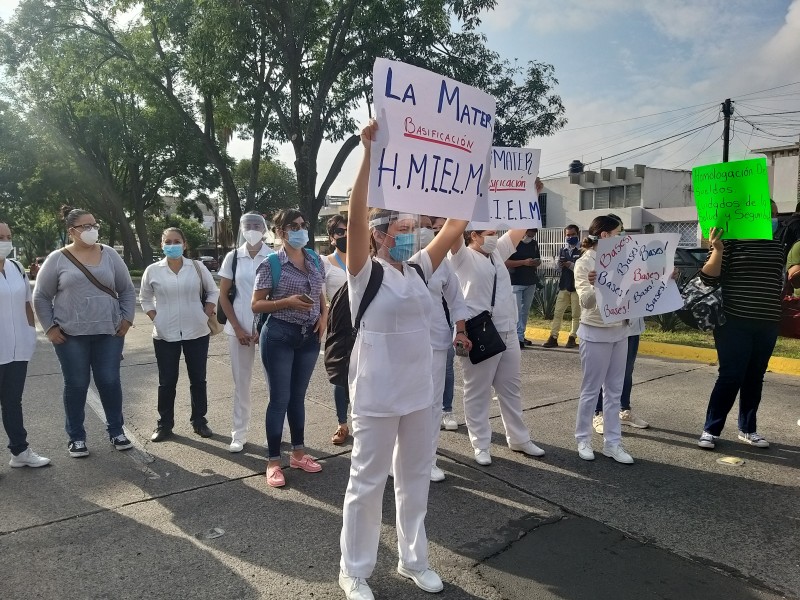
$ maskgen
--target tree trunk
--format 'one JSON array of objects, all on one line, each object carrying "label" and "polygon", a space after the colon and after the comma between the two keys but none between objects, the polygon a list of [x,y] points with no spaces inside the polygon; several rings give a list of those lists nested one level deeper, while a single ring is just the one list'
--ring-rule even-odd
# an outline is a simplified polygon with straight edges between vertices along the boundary
[{"label": "tree trunk", "polygon": [[256,198],[256,191],[258,188],[258,181],[265,125],[259,122],[258,126],[254,126],[249,179],[246,193],[244,211],[247,212],[254,209]]}]

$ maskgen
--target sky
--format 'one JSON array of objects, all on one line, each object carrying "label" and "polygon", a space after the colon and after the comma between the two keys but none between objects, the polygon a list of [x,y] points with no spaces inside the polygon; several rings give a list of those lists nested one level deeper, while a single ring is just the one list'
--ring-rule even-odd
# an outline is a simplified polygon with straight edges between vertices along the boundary
[{"label": "sky", "polygon": [[[558,0],[499,0],[495,9],[483,15],[482,29],[489,47],[508,59],[531,60],[552,64],[559,83],[556,89],[566,108],[567,125],[551,137],[532,139],[527,146],[542,149],[540,175],[545,178],[561,175],[573,159],[583,160],[589,168],[628,166],[638,163],[653,167],[682,169],[722,161],[721,103],[728,97],[734,101],[735,116],[729,160],[751,157],[750,150],[798,142],[800,128],[800,0]],[[329,193],[344,195],[355,175],[359,152],[354,150]],[[337,145],[324,143],[318,165],[318,181],[322,182],[336,153]],[[250,156],[250,142],[235,138],[229,149],[238,158]],[[0,18],[7,20],[12,14],[18,0],[0,0]],[[294,159],[290,145],[279,145],[278,158],[290,166]],[[357,120],[367,120],[365,107],[356,113]]]}]

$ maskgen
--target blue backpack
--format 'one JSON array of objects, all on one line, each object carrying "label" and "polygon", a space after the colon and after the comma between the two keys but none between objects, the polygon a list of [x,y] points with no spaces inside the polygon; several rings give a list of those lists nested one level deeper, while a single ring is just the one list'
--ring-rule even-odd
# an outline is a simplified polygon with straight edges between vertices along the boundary
[{"label": "blue backpack", "polygon": [[[277,253],[273,253],[268,255],[267,259],[270,263],[272,284],[268,299],[272,299],[280,280],[281,272],[281,264]],[[259,335],[269,319],[271,313],[257,313],[254,317],[254,326]],[[322,269],[319,256],[316,252],[305,247],[305,251],[311,257],[314,264],[317,269]]]}]

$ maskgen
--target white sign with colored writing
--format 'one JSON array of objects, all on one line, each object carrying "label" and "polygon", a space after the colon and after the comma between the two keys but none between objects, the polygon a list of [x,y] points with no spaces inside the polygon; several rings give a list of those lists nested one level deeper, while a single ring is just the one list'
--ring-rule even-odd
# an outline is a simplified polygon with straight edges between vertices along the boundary
[{"label": "white sign with colored writing", "polygon": [[488,201],[489,220],[485,222],[472,221],[469,227],[476,230],[531,229],[538,229],[542,227],[542,219],[535,182],[538,175],[541,150],[525,148],[493,147],[491,156]]},{"label": "white sign with colored writing", "polygon": [[625,235],[616,237],[600,239],[597,246],[596,277],[597,304],[604,322],[611,323],[632,318],[651,316],[675,311],[683,307],[683,300],[673,277],[675,250],[680,240],[680,234],[674,233],[659,234]]},{"label": "white sign with colored writing", "polygon": [[373,70],[374,99],[379,128],[372,146],[368,202],[370,206],[412,213],[485,221],[489,219],[487,198],[489,183],[489,164],[494,126],[495,100],[489,94],[432,72],[400,62],[377,58]]}]

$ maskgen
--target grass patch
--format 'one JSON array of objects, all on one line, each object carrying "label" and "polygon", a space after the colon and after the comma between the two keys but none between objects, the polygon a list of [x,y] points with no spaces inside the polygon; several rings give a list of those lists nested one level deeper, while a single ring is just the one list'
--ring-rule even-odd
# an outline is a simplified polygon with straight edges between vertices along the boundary
[{"label": "grass patch", "polygon": [[[695,347],[715,349],[712,333],[690,329],[681,322],[675,331],[666,332],[659,329],[657,324],[646,320],[648,326],[641,338],[642,340]],[[800,339],[779,337],[772,356],[800,359]],[[528,326],[550,330],[551,322],[531,313],[528,322]],[[569,311],[567,311],[562,322],[561,331],[568,332],[570,328]]]}]

